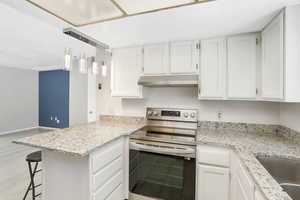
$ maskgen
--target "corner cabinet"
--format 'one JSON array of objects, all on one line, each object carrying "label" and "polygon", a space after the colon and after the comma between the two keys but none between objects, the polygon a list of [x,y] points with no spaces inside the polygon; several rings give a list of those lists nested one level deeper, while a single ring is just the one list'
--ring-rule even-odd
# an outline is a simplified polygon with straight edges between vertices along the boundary
[{"label": "corner cabinet", "polygon": [[197,177],[196,186],[196,194],[197,200],[266,200],[264,195],[259,188],[255,183],[252,177],[238,156],[235,152],[226,148],[208,145],[197,145],[197,169],[196,173]]},{"label": "corner cabinet", "polygon": [[239,36],[229,37],[227,41],[228,56],[227,77],[227,95],[228,99],[256,99],[256,95],[257,91],[256,83],[257,53],[257,44],[258,39],[256,34],[250,34],[248,35],[243,35]]},{"label": "corner cabinet", "polygon": [[284,59],[283,55],[284,47],[284,43],[283,39],[284,33],[284,15],[285,14],[281,13],[266,27],[262,33],[262,59],[263,57],[262,64],[262,98],[271,99],[279,99],[277,100],[283,99],[284,95],[283,87],[284,71]]},{"label": "corner cabinet", "polygon": [[300,58],[299,54],[300,50],[300,24],[299,20],[300,16],[300,4],[295,6],[288,6],[265,27],[262,33],[262,51],[263,49],[262,58],[262,99],[272,101],[295,102],[300,102],[300,94],[299,90],[300,80]]},{"label": "corner cabinet", "polygon": [[140,45],[136,47],[123,48],[117,49],[113,49],[112,54],[112,59],[111,82],[111,95],[115,97],[132,98],[142,98],[142,87],[137,84],[139,78],[142,73],[143,49]]},{"label": "corner cabinet", "polygon": [[220,38],[216,39],[202,40],[201,42],[200,49],[200,60],[199,81],[199,99],[222,99],[225,94],[225,81],[226,59],[226,38]]},{"label": "corner cabinet", "polygon": [[199,63],[199,41],[178,41],[176,42],[171,42],[170,45],[170,73],[173,74],[193,74],[198,73]]}]

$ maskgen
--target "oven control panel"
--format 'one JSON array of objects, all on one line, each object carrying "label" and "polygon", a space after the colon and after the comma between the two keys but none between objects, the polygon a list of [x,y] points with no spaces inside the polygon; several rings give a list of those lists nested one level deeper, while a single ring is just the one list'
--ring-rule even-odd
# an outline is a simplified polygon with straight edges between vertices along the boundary
[{"label": "oven control panel", "polygon": [[154,108],[147,108],[146,115],[148,120],[149,119],[163,120],[178,121],[184,121],[197,122],[198,120],[198,110],[194,109],[172,109]]}]

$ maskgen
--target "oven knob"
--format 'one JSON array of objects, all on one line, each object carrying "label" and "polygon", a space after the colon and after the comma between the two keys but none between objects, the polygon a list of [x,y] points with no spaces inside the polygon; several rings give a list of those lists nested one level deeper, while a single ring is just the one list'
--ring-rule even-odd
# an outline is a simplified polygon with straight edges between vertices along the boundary
[{"label": "oven knob", "polygon": [[184,117],[187,118],[188,118],[189,114],[188,113],[184,113]]},{"label": "oven knob", "polygon": [[159,113],[156,111],[153,112],[154,116],[158,116]]},{"label": "oven knob", "polygon": [[191,113],[191,118],[195,118],[195,113]]}]

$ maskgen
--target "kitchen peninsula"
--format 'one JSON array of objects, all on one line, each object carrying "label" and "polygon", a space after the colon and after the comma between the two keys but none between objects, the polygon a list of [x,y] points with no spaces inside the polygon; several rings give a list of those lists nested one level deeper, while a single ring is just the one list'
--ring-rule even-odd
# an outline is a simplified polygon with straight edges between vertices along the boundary
[{"label": "kitchen peninsula", "polygon": [[141,128],[145,125],[143,118],[111,117],[107,116],[103,116],[98,122],[85,125],[81,125],[66,129],[52,131],[47,133],[17,140],[15,143],[27,145],[42,149],[43,171],[43,199],[48,200],[53,200],[62,199],[66,200],[101,199],[128,199],[128,150],[128,135]]}]

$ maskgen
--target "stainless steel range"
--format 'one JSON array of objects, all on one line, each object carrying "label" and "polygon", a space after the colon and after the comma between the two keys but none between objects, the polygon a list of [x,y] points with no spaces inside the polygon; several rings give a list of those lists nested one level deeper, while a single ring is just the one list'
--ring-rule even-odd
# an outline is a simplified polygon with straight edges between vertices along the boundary
[{"label": "stainless steel range", "polygon": [[198,111],[191,109],[173,109],[147,108],[146,114],[147,122],[147,126],[141,130],[136,132],[130,136],[130,189],[131,193],[156,199],[173,200],[195,200],[195,161],[196,147],[195,143],[196,139]]}]

